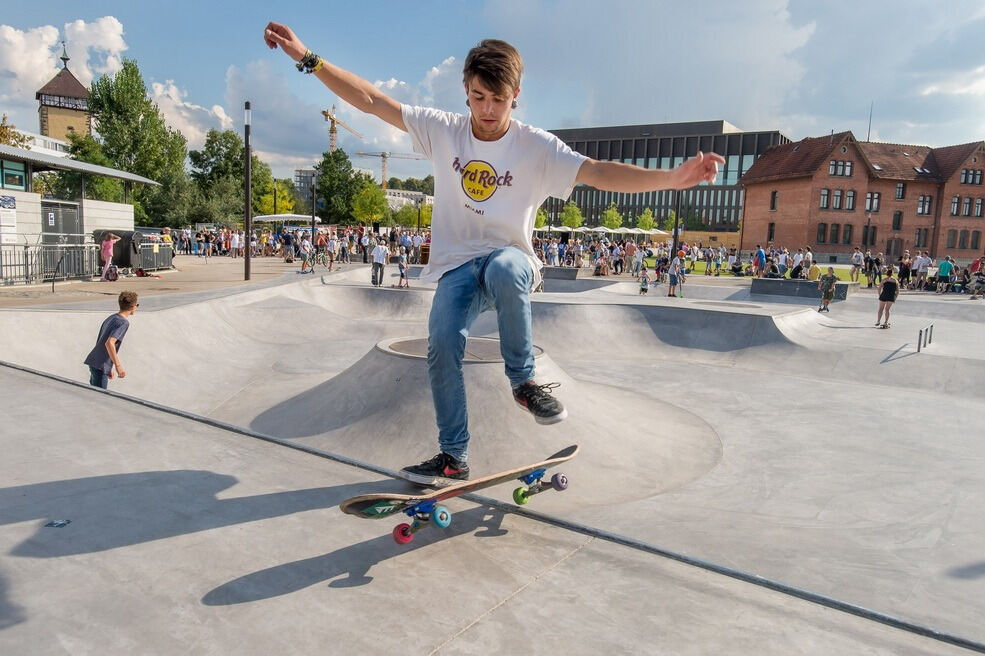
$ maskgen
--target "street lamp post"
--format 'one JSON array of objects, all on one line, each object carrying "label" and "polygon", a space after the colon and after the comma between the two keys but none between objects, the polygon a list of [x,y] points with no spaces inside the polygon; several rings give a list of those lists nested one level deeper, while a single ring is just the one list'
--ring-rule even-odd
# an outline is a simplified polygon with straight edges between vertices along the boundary
[{"label": "street lamp post", "polygon": [[675,217],[673,233],[673,247],[671,257],[673,257],[679,251],[679,229],[681,205],[680,198],[680,190],[673,190],[674,195]]},{"label": "street lamp post", "polygon": [[872,218],[871,213],[867,213],[867,219],[865,233],[863,236],[863,248],[865,248],[872,245],[873,240],[871,238],[871,224]]},{"label": "street lamp post", "polygon": [[312,180],[312,195],[311,202],[312,200],[311,221],[311,240],[313,244],[315,240],[316,205],[316,180],[314,177]]},{"label": "street lamp post", "polygon": [[245,180],[244,184],[245,198],[245,205],[244,238],[246,242],[244,250],[245,254],[244,261],[244,280],[248,282],[251,278],[251,253],[250,242],[252,231],[252,200],[251,177],[251,150],[250,141],[251,119],[251,102],[246,100],[245,105],[244,138]]},{"label": "street lamp post", "polygon": [[421,229],[421,210],[424,199],[423,195],[419,196],[416,201],[417,207],[417,212],[418,216],[417,223],[417,232],[419,236]]}]

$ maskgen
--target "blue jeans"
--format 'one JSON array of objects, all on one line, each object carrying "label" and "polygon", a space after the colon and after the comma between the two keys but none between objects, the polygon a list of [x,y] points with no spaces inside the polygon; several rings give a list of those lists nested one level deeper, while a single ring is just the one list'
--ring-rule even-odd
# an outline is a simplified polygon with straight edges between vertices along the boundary
[{"label": "blue jeans", "polygon": [[533,378],[534,368],[529,292],[533,281],[533,272],[527,256],[516,247],[506,247],[476,258],[442,275],[435,292],[429,319],[428,358],[429,375],[439,434],[439,444],[442,451],[460,460],[467,460],[469,439],[465,386],[462,365],[467,338],[472,323],[482,311],[496,309],[502,357],[505,362],[505,372],[514,388]]},{"label": "blue jeans", "polygon": [[89,368],[90,372],[90,385],[106,389],[108,388],[108,374],[99,369],[94,368],[90,366]]}]

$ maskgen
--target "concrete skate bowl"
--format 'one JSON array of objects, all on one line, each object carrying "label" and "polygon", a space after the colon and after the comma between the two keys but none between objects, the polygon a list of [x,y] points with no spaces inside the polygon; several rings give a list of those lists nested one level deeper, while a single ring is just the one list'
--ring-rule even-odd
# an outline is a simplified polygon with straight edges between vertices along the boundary
[{"label": "concrete skate bowl", "polygon": [[[540,426],[513,401],[502,361],[495,357],[499,341],[485,338],[469,338],[464,366],[471,436],[469,463],[476,473],[497,471],[516,464],[536,461],[573,443],[582,446],[581,455],[563,468],[579,491],[577,495],[543,495],[537,505],[544,510],[619,503],[649,497],[683,486],[709,472],[721,459],[723,445],[710,425],[683,409],[630,392],[571,378],[546,354],[537,349],[537,375],[540,380],[562,383],[555,392],[569,410],[568,420],[552,426]],[[249,428],[394,469],[424,460],[436,453],[436,426],[422,338],[409,337],[382,342],[345,371],[256,415]],[[513,486],[494,489],[493,496],[509,500]]]},{"label": "concrete skate bowl", "polygon": [[418,289],[376,288],[368,286],[364,283],[353,285],[328,281],[322,286],[311,288],[312,297],[311,301],[328,311],[347,318],[380,321],[411,321],[426,322],[431,305],[433,291],[425,288]]},{"label": "concrete skate bowl", "polygon": [[729,365],[758,363],[763,358],[787,357],[800,349],[777,326],[773,316],[717,306],[671,306],[616,304],[576,304],[541,302],[532,305],[535,339],[548,347],[557,359],[577,358],[591,360],[625,360],[629,363],[638,358],[660,358]]}]

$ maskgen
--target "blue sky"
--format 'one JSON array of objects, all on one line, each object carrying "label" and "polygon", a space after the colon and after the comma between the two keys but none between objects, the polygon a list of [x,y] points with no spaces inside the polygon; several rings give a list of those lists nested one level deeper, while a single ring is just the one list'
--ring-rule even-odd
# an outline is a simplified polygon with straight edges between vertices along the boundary
[{"label": "blue sky", "polygon": [[[318,112],[339,100],[312,77],[298,74],[284,55],[264,48],[261,30],[269,19],[290,24],[313,51],[387,89],[397,100],[465,111],[460,68],[468,49],[483,37],[505,38],[519,48],[527,66],[516,118],[543,128],[722,119],[748,130],[778,129],[793,139],[849,129],[865,139],[870,101],[875,103],[872,140],[940,146],[985,139],[985,50],[980,45],[985,29],[985,3],[978,0],[828,0],[770,0],[673,2],[654,0],[543,0],[289,3],[173,0],[163,11],[158,3],[89,0],[83,3],[54,0],[41,4],[7,3],[0,18],[0,108],[20,127],[37,130],[35,91],[57,71],[60,39],[69,41],[70,67],[83,81],[118,68],[121,57],[135,58],[165,117],[197,147],[210,127],[242,129],[242,100],[251,99],[254,107],[254,146],[279,177],[315,162],[327,147],[327,126]],[[366,137],[361,142],[343,132],[341,143],[346,150],[411,152],[407,136],[341,103],[339,115]],[[388,173],[402,177],[427,175],[429,164],[391,159]],[[353,159],[356,165],[378,171],[377,160]]]}]

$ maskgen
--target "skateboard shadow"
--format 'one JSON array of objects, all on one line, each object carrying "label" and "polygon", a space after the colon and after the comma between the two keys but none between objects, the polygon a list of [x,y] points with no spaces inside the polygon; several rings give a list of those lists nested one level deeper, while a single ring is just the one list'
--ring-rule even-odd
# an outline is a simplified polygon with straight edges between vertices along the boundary
[{"label": "skateboard shadow", "polygon": [[[39,520],[35,534],[12,549],[9,555],[33,558],[51,558],[97,552],[311,510],[332,508],[353,495],[376,492],[410,492],[411,485],[390,479],[221,499],[217,495],[239,482],[234,476],[198,470],[140,472],[55,481],[0,489],[0,525]],[[72,522],[61,528],[47,528],[42,524],[55,519],[67,519]]]},{"label": "skateboard shadow", "polygon": [[[348,546],[327,554],[282,564],[239,577],[208,592],[202,599],[202,603],[209,606],[231,605],[264,600],[292,593],[325,581],[333,588],[350,588],[368,584],[374,580],[368,573],[373,566],[387,559],[403,555],[436,542],[475,531],[475,537],[496,537],[508,533],[501,525],[504,512],[487,507],[479,507],[455,513],[451,526],[444,529],[428,527],[417,533],[409,545],[397,545],[389,533],[364,542]],[[383,529],[391,529],[396,523],[379,521],[378,525]]]}]

